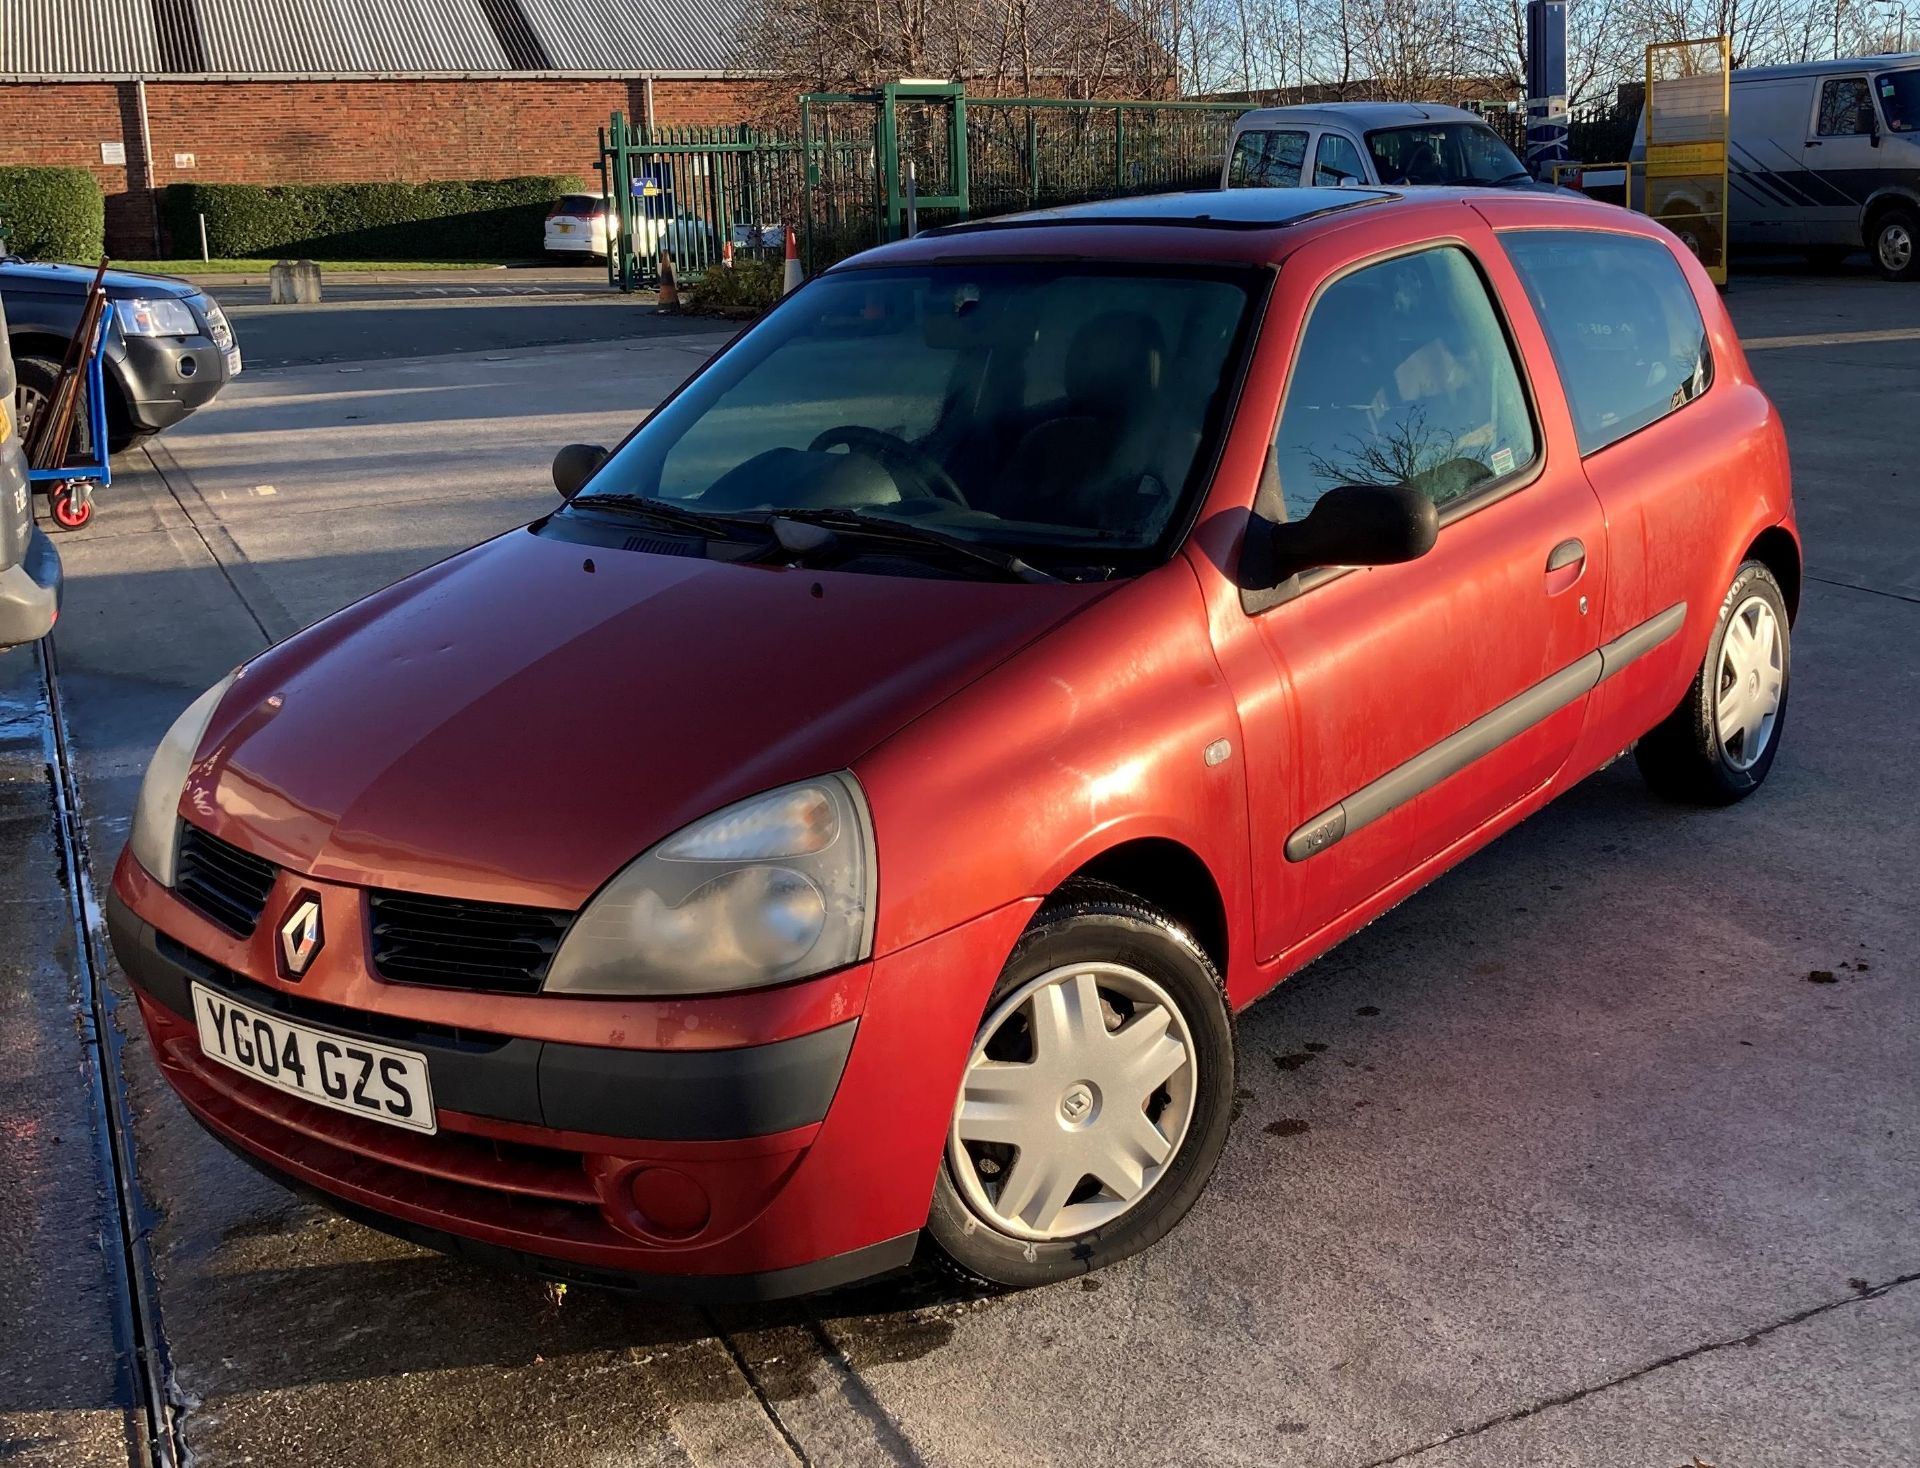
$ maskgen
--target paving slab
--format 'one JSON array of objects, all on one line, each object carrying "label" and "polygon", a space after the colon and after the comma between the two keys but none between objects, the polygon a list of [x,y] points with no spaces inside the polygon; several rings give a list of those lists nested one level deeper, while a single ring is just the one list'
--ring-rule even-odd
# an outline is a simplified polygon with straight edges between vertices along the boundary
[{"label": "paving slab", "polygon": [[48,710],[33,649],[0,654],[0,1462],[78,1468],[125,1462],[138,1433],[130,1373],[118,1314],[126,1305],[123,1269],[94,1090],[95,1070],[83,1037],[88,1025],[75,954],[75,928],[55,833],[57,800],[48,769]]}]

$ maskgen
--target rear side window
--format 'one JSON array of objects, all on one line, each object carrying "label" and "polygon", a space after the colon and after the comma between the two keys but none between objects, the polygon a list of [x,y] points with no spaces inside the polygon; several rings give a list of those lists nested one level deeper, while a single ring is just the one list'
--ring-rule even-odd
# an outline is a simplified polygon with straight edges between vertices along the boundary
[{"label": "rear side window", "polygon": [[1822,137],[1862,135],[1872,132],[1873,105],[1865,77],[1828,79],[1822,83],[1817,122],[1817,135]]},{"label": "rear side window", "polygon": [[1355,145],[1344,136],[1329,132],[1321,135],[1317,148],[1315,174],[1315,185],[1333,187],[1366,182],[1365,169]]},{"label": "rear side window", "polygon": [[1411,484],[1443,507],[1526,467],[1536,455],[1536,435],[1509,343],[1478,270],[1464,250],[1447,245],[1365,267],[1330,284],[1314,306],[1303,336],[1274,444],[1275,467],[1289,520],[1303,517],[1324,493],[1337,486]]},{"label": "rear side window", "polygon": [[1228,187],[1292,187],[1300,185],[1307,133],[1294,130],[1264,130],[1243,133],[1236,140],[1229,168]]},{"label": "rear side window", "polygon": [[1539,316],[1569,401],[1581,453],[1590,454],[1673,412],[1705,391],[1711,380],[1711,354],[1698,305],[1680,267],[1665,244],[1643,237],[1581,231],[1516,231],[1503,234],[1502,241]]}]

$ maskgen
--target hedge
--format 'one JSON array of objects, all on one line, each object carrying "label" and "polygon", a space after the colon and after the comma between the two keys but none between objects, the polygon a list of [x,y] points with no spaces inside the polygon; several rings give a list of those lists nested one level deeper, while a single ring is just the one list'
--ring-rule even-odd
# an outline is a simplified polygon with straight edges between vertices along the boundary
[{"label": "hedge", "polygon": [[562,175],[422,183],[327,183],[274,186],[206,183],[169,184],[163,205],[176,254],[195,254],[199,241],[196,214],[205,213],[209,254],[221,258],[309,257],[331,259],[476,259],[538,256],[543,247],[542,224],[549,206],[560,195],[586,191],[580,177]]},{"label": "hedge", "polygon": [[63,261],[97,261],[104,251],[104,197],[90,172],[85,168],[0,166],[0,238],[5,238],[7,249],[24,257]]}]

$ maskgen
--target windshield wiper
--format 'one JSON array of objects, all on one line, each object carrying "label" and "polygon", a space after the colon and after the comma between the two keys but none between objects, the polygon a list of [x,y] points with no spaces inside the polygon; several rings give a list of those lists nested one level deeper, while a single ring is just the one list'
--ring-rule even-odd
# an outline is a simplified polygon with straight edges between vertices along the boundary
[{"label": "windshield wiper", "polygon": [[1491,181],[1494,186],[1499,186],[1523,180],[1531,181],[1533,177],[1530,172],[1525,169],[1520,170],[1504,175]]},{"label": "windshield wiper", "polygon": [[1052,583],[1061,580],[1011,553],[985,546],[921,525],[849,509],[794,509],[772,512],[768,522],[785,548],[802,555],[832,543],[824,540],[813,545],[800,543],[803,538],[780,534],[781,521],[863,539],[939,549],[951,555],[985,565],[1007,577],[1030,583]]},{"label": "windshield wiper", "polygon": [[762,540],[764,521],[756,517],[723,512],[697,510],[641,495],[615,492],[597,492],[580,496],[569,502],[569,508],[606,510],[647,519],[667,527],[731,539],[749,538]]}]

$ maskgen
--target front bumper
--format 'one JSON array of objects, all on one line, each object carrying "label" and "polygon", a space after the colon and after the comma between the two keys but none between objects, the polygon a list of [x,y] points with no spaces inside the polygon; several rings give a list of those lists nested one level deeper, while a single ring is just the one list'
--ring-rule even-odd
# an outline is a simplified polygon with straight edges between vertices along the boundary
[{"label": "front bumper", "polygon": [[124,338],[124,355],[107,366],[117,374],[131,429],[140,432],[157,432],[173,425],[213,399],[230,380],[226,351],[207,336],[171,338],[131,336]]},{"label": "front bumper", "polygon": [[20,563],[0,570],[0,649],[36,640],[48,633],[57,618],[63,591],[63,571],[57,549],[44,532],[34,526],[30,532],[25,554]]},{"label": "front bumper", "polygon": [[[313,972],[300,984],[278,978],[271,957],[271,921],[246,943],[215,927],[123,856],[106,906],[114,948],[133,984],[161,1072],[205,1127],[268,1172],[396,1233],[454,1251],[559,1276],[676,1297],[766,1299],[832,1287],[907,1263],[925,1221],[961,1066],[991,982],[1030,911],[1021,903],[870,965],[855,984],[844,974],[810,982],[831,997],[823,1009],[789,993],[784,1013],[808,1016],[792,1034],[753,1034],[754,1044],[660,1044],[661,1039],[741,1038],[735,995],[695,1003],[655,1001],[673,1024],[635,1024],[628,1004],[617,1034],[647,1033],[654,1047],[576,1043],[584,1034],[477,1028],[473,1001],[497,998]],[[428,1137],[338,1113],[251,1080],[204,1058],[191,1015],[189,981],[305,1024],[421,1052],[428,1060],[441,1131]],[[365,952],[364,935],[349,931],[348,889],[325,889],[335,968]],[[520,1016],[610,1013],[605,1002],[514,998]],[[669,1173],[673,1196],[697,1200],[665,1227],[640,1207]],[[288,877],[289,893],[327,885]]]}]

